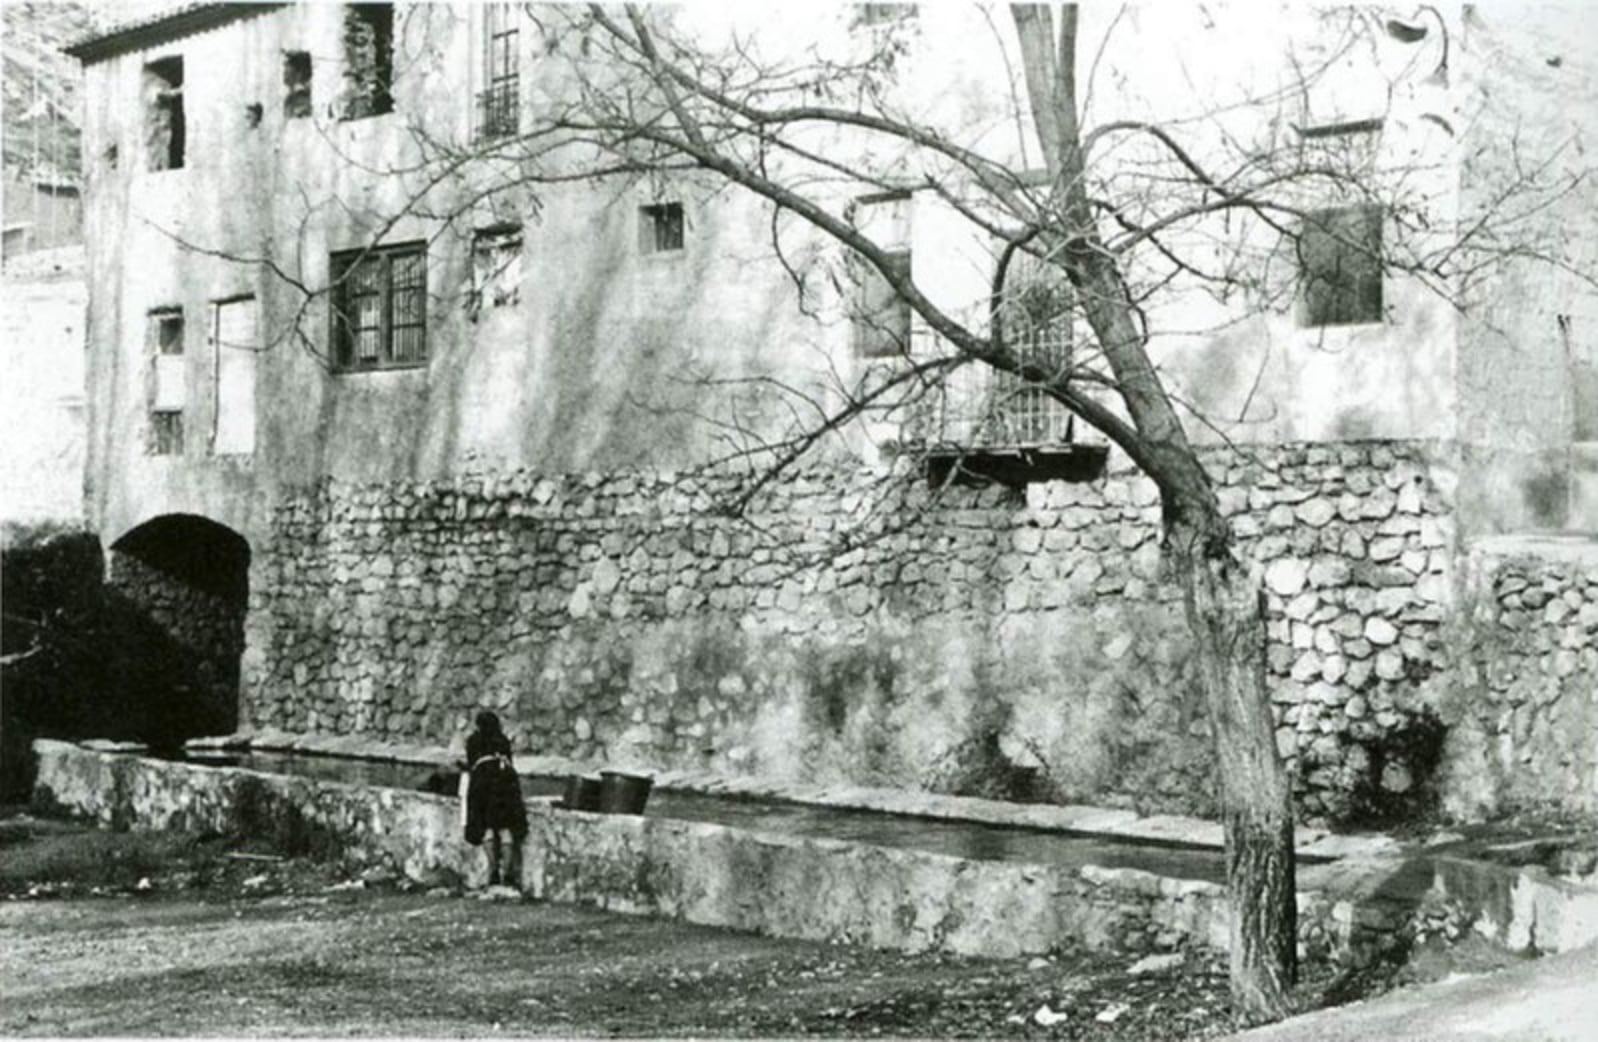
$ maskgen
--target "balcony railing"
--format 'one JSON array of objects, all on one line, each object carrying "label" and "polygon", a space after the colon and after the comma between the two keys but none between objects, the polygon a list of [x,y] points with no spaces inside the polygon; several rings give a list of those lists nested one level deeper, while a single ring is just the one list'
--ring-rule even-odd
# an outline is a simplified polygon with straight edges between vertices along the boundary
[{"label": "balcony railing", "polygon": [[477,96],[478,108],[477,136],[479,140],[489,140],[516,135],[519,129],[519,78],[511,77],[497,81]]}]

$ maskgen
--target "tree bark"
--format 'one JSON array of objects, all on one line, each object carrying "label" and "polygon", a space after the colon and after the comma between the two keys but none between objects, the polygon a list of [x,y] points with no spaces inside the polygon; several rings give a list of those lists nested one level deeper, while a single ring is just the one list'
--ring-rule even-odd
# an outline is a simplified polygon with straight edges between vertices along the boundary
[{"label": "tree bark", "polygon": [[1275,728],[1264,667],[1264,629],[1259,586],[1229,551],[1228,542],[1179,519],[1166,541],[1172,564],[1182,586],[1187,621],[1196,643],[1197,661],[1211,725],[1226,842],[1227,888],[1231,904],[1229,927],[1229,977],[1233,1001],[1245,1015],[1258,1020],[1279,1019],[1290,1011],[1290,990],[1297,978],[1297,915],[1291,789],[1275,745]]}]

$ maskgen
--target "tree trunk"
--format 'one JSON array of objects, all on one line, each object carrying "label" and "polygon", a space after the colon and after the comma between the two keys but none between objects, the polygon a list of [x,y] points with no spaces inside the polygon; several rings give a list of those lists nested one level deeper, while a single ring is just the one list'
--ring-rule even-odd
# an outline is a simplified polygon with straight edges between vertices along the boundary
[{"label": "tree trunk", "polygon": [[1228,895],[1230,899],[1229,974],[1233,1001],[1246,1016],[1256,1020],[1279,1019],[1290,1011],[1289,992],[1297,977],[1297,921],[1291,790],[1275,744],[1275,726],[1264,669],[1264,631],[1260,589],[1230,551],[1229,543],[1201,537],[1178,521],[1167,544],[1182,586],[1187,619],[1195,640],[1200,677],[1212,730],[1226,842]]}]

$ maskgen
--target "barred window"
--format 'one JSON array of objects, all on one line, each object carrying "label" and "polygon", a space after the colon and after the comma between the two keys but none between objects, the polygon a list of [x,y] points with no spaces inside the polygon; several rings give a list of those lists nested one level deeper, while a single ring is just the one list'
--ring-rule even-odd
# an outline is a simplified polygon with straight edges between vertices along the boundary
[{"label": "barred window", "polygon": [[682,251],[685,243],[685,231],[683,207],[679,202],[640,206],[639,242],[641,252],[647,254]]},{"label": "barred window", "polygon": [[519,128],[519,101],[520,95],[519,72],[519,23],[514,5],[506,3],[488,3],[484,8],[485,77],[483,91],[479,94],[478,136],[484,140],[515,135]]},{"label": "barred window", "polygon": [[350,371],[425,365],[426,361],[426,252],[424,243],[411,243],[338,253],[332,256],[334,369]]}]

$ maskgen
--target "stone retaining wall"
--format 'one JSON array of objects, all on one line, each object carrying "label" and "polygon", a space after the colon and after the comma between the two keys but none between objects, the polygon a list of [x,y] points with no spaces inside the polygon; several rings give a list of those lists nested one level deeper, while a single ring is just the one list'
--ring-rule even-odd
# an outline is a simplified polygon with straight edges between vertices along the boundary
[{"label": "stone retaining wall", "polygon": [[[355,487],[329,483],[281,502],[252,574],[244,714],[253,726],[434,742],[459,732],[482,704],[501,710],[522,747],[580,758],[968,793],[1205,813],[1213,810],[1212,758],[1175,592],[1158,577],[1158,509],[1152,484],[1129,474],[1084,484],[930,494],[923,484],[874,485],[869,475],[807,472],[771,485],[741,522],[714,516],[731,484],[659,474],[548,477],[518,471],[441,483]],[[1350,812],[1363,786],[1413,786],[1370,750],[1413,723],[1406,692],[1439,667],[1438,629],[1450,591],[1452,476],[1426,444],[1359,443],[1214,450],[1207,460],[1247,553],[1264,565],[1269,597],[1269,663],[1281,721],[1279,743],[1297,767],[1302,805],[1312,819]]]},{"label": "stone retaining wall", "polygon": [[1460,818],[1475,819],[1511,811],[1589,815],[1598,809],[1598,544],[1582,540],[1522,539],[1484,542],[1468,557],[1462,600],[1445,635],[1454,667],[1426,693],[1437,705],[1448,732],[1440,786],[1449,811]]}]

